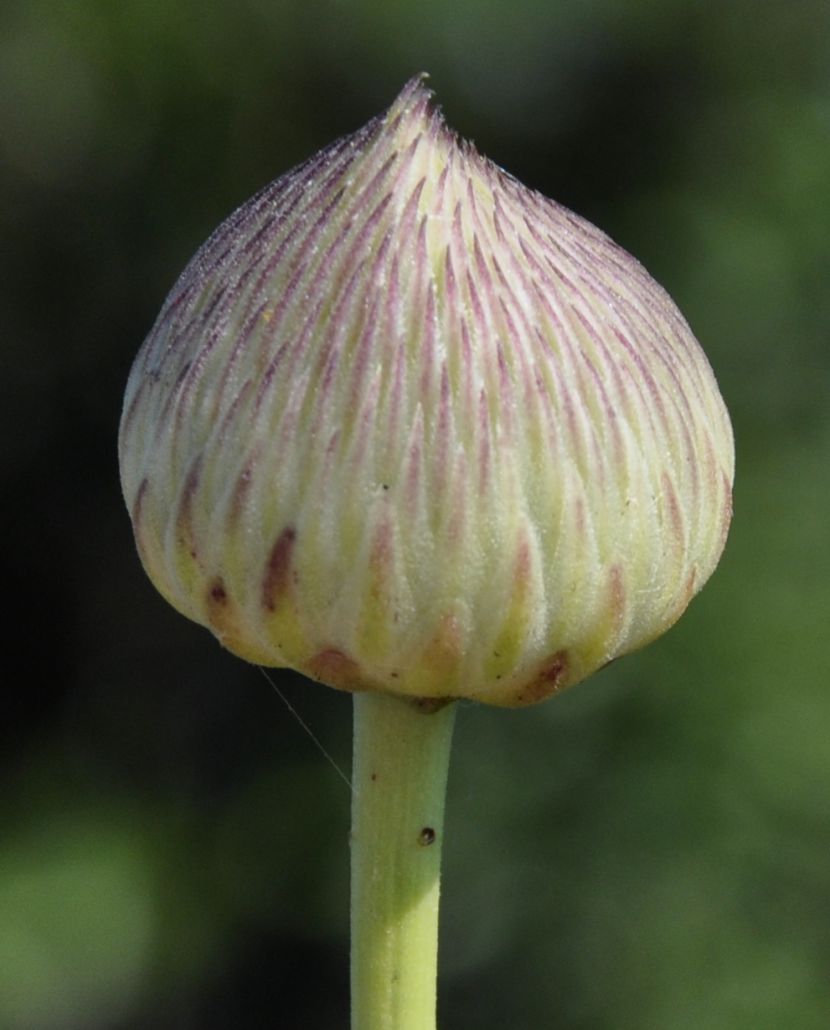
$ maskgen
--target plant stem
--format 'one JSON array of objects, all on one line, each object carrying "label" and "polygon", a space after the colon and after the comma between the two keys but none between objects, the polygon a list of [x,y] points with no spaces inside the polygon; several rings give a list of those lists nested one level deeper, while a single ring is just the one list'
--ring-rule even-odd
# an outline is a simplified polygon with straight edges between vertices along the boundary
[{"label": "plant stem", "polygon": [[354,695],[354,740],[351,860],[351,954],[352,1030],[435,1030],[439,889],[445,795],[455,706],[452,702],[434,710],[412,701],[371,693],[359,693]]}]

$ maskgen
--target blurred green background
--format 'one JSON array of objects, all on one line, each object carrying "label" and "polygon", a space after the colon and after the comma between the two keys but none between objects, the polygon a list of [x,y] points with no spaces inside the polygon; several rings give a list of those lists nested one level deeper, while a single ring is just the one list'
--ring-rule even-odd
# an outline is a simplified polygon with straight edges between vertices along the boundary
[{"label": "blurred green background", "polygon": [[[823,0],[705,4],[676,0],[467,0],[197,3],[192,0],[5,0],[0,17],[0,211],[2,240],[0,381],[5,678],[0,765],[0,1026],[11,1030],[266,1027],[347,1028],[348,791],[258,671],[223,654],[211,636],[168,609],[141,572],[117,481],[115,441],[122,392],[133,357],[182,265],[221,219],[268,180],[383,109],[412,74],[426,69],[450,124],[518,177],[596,222],[641,259],[680,304],[709,355],[734,418],[738,455],[734,526],[721,568],[684,618],[663,640],[537,709],[510,713],[466,705],[460,713],[450,786],[442,931],[441,1027],[450,1030],[515,1027],[519,1030],[820,1030],[830,1025],[830,532],[830,6]],[[342,767],[349,769],[349,698],[279,672],[279,685]]]}]

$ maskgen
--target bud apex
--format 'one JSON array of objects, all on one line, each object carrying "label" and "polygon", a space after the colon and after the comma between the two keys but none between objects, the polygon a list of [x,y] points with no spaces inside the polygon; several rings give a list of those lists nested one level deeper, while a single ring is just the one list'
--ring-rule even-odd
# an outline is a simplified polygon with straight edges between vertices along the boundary
[{"label": "bud apex", "polygon": [[593,226],[514,180],[449,132],[419,78],[409,83],[387,113],[274,182],[232,215],[202,247],[174,287],[130,375],[120,433],[122,483],[142,561],[154,584],[179,611],[211,629],[227,648],[256,663],[291,667],[335,687],[432,698],[465,697],[504,706],[535,702],[658,636],[676,620],[712,572],[721,554],[730,518],[733,448],[730,423],[709,364],[673,302],[634,259]]}]

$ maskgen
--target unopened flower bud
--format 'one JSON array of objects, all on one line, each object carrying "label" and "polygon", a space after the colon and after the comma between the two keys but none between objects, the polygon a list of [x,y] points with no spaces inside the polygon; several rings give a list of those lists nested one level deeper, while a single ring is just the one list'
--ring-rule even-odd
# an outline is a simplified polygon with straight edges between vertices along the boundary
[{"label": "unopened flower bud", "polygon": [[220,226],[182,273],[136,360],[128,385],[120,436],[122,483],[142,561],[153,583],[180,612],[211,629],[228,649],[259,664],[291,667],[335,687],[432,698],[463,697],[500,705],[533,703],[658,636],[678,618],[720,559],[730,518],[734,447],[729,419],[707,359],[672,301],[638,262],[585,220],[518,183],[448,131],[419,79],[410,82],[387,112],[269,185]]}]

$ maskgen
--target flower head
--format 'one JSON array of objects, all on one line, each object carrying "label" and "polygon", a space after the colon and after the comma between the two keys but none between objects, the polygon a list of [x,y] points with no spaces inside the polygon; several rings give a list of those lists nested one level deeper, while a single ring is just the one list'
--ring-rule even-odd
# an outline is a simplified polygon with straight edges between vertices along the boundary
[{"label": "flower head", "polygon": [[120,432],[122,482],[143,564],[159,591],[182,613],[210,628],[229,650],[260,664],[291,667],[336,687],[424,697],[465,697],[505,706],[535,702],[658,636],[674,622],[710,575],[722,551],[730,518],[734,452],[729,419],[707,359],[672,301],[637,261],[586,221],[517,182],[448,131],[419,78],[410,82],[387,112],[271,184],[227,219],[194,257],[172,290],[131,371]]}]

